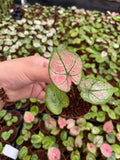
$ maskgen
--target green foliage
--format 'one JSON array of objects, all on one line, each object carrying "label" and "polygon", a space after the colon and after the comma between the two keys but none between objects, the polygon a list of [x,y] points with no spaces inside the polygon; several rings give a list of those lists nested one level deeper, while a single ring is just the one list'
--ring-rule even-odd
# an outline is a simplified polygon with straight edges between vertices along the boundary
[{"label": "green foliage", "polygon": [[60,135],[60,137],[62,141],[66,140],[68,135],[67,131],[62,131]]},{"label": "green foliage", "polygon": [[28,141],[29,140],[31,136],[31,132],[27,130],[23,129],[22,128],[22,132],[20,136],[18,136],[18,138],[16,140],[17,145],[21,145],[24,141]]},{"label": "green foliage", "polygon": [[61,91],[58,89],[53,85],[48,85],[46,90],[45,99],[46,104],[48,109],[53,113],[57,115],[61,113],[63,108],[66,107],[68,107],[69,103],[69,99],[67,95],[62,91]]},{"label": "green foliage", "polygon": [[111,97],[113,93],[113,87],[108,83],[104,80],[102,79],[94,78],[87,76],[89,77],[86,77],[82,78],[82,79],[78,87],[79,91],[81,92],[80,94],[83,99],[88,102],[94,104],[105,104]]},{"label": "green foliage", "polygon": [[0,144],[0,155],[2,151],[3,149],[3,145],[1,141]]},{"label": "green foliage", "polygon": [[77,150],[74,151],[73,150],[70,156],[70,159],[73,160],[80,160],[80,152]]},{"label": "green foliage", "polygon": [[10,1],[6,0],[0,0],[0,20],[4,19],[4,17],[8,17],[9,15],[10,10],[13,4],[13,0],[8,0]]},{"label": "green foliage", "polygon": [[12,118],[12,114],[11,113],[7,113],[4,117],[3,119],[6,121],[8,121]]},{"label": "green foliage", "polygon": [[38,114],[39,110],[38,106],[33,105],[30,109],[30,112],[35,116]]},{"label": "green foliage", "polygon": [[89,159],[93,160],[97,160],[96,159],[95,155],[90,152],[89,151],[86,157],[86,160],[91,160]]},{"label": "green foliage", "polygon": [[55,142],[55,137],[51,136],[46,136],[42,141],[42,148],[45,149],[49,149],[47,148],[52,147]]},{"label": "green foliage", "polygon": [[35,154],[34,153],[31,157],[31,160],[38,160],[38,156]]},{"label": "green foliage", "polygon": [[52,118],[51,117],[50,115],[45,113],[42,118],[44,120],[42,121],[46,121],[48,118]]},{"label": "green foliage", "polygon": [[74,149],[74,138],[72,137],[68,137],[67,140],[66,140],[62,142],[64,146],[65,146],[68,151],[73,151]]},{"label": "green foliage", "polygon": [[28,152],[28,148],[25,146],[23,146],[20,150],[18,154],[18,158],[21,160],[26,156],[27,156]]},{"label": "green foliage", "polygon": [[106,138],[108,142],[108,143],[112,144],[116,142],[115,139],[115,135],[111,132],[107,134],[106,133]]},{"label": "green foliage", "polygon": [[33,121],[30,123],[24,122],[23,125],[23,129],[28,130],[30,130],[34,125],[38,123],[39,120],[38,117],[35,117]]},{"label": "green foliage", "polygon": [[103,139],[104,141],[103,136],[97,135],[96,137],[95,135],[93,142],[96,146],[96,147],[100,147],[103,143]]},{"label": "green foliage", "polygon": [[41,147],[42,140],[44,139],[44,135],[40,130],[38,134],[33,134],[31,138],[31,142],[33,146],[33,147],[37,149]]},{"label": "green foliage", "polygon": [[1,110],[0,113],[0,119],[2,119],[5,115],[7,112],[6,110]]},{"label": "green foliage", "polygon": [[116,144],[115,144],[111,145],[111,146],[114,152],[120,154],[120,145]]},{"label": "green foliage", "polygon": [[13,129],[8,130],[10,131],[5,131],[1,133],[1,136],[4,141],[7,141],[13,133],[14,132]]}]

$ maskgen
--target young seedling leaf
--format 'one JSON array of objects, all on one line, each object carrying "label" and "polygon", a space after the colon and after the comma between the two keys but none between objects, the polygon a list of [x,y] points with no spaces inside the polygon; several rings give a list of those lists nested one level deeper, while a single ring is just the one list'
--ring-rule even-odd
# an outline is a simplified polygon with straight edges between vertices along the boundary
[{"label": "young seedling leaf", "polygon": [[24,115],[24,121],[28,123],[30,123],[34,121],[34,116],[31,112],[27,111],[26,111]]},{"label": "young seedling leaf", "polygon": [[48,150],[48,159],[51,160],[60,160],[60,154],[61,156],[59,149],[55,147],[50,147]]},{"label": "young seedling leaf", "polygon": [[94,154],[96,153],[97,147],[92,143],[87,143],[87,147],[88,151],[89,151]]},{"label": "young seedling leaf", "polygon": [[51,57],[49,64],[49,73],[51,80],[56,86],[57,87],[61,90],[65,92],[68,92],[70,89],[70,85],[71,87],[72,82],[76,84],[77,85],[79,84],[81,77],[82,67],[82,63],[80,57],[75,53],[74,53],[67,51],[60,50],[56,50],[56,51]]},{"label": "young seedling leaf", "polygon": [[51,84],[47,86],[45,97],[45,102],[47,106],[48,109],[53,113],[57,115],[58,115],[62,112],[62,108],[67,107],[68,107],[69,103],[69,99],[67,95],[62,91],[55,87],[55,86]]},{"label": "young seedling leaf", "polygon": [[113,149],[112,148],[109,144],[103,144],[100,148],[100,149],[102,153],[105,157],[110,157],[112,154]]},{"label": "young seedling leaf", "polygon": [[108,121],[104,124],[103,129],[104,131],[108,133],[113,131],[113,126],[112,121]]},{"label": "young seedling leaf", "polygon": [[56,127],[57,123],[56,125],[56,120],[53,118],[48,118],[45,122],[45,126],[47,130],[50,130]]},{"label": "young seedling leaf", "polygon": [[114,90],[112,86],[107,82],[103,80],[96,78],[90,77],[86,77],[84,78],[83,78],[78,86],[79,91],[81,91],[81,93],[80,94],[83,99],[88,102],[94,104],[103,104],[107,103],[107,102],[111,97],[113,93]]},{"label": "young seedling leaf", "polygon": [[66,119],[61,117],[59,117],[58,120],[58,124],[60,129],[63,129],[66,125]]}]

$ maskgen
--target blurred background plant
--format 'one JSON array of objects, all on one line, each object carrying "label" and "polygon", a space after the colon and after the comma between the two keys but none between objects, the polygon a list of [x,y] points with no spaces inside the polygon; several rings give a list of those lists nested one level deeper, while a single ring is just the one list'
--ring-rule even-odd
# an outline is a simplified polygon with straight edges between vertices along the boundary
[{"label": "blurred background plant", "polygon": [[13,4],[13,1],[15,0],[0,0],[0,21],[3,19],[5,19],[3,18],[9,16],[9,13],[11,12],[9,12]]}]

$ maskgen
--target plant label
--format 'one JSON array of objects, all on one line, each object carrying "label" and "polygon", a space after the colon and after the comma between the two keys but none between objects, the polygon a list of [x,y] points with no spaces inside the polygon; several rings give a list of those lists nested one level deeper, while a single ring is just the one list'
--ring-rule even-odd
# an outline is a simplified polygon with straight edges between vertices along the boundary
[{"label": "plant label", "polygon": [[26,4],[26,0],[21,0],[21,4],[24,5]]},{"label": "plant label", "polygon": [[6,144],[2,152],[4,155],[15,160],[17,159],[18,154],[19,150],[10,145]]}]

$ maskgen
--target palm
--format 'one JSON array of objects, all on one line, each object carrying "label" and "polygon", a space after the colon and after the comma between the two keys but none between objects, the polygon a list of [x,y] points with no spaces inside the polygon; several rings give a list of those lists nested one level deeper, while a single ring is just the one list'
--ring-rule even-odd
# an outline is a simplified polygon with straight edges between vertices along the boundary
[{"label": "palm", "polygon": [[48,60],[42,57],[38,56],[31,56],[29,57],[16,59],[3,62],[0,63],[0,88],[4,88],[5,91],[8,97],[8,101],[15,101],[20,100],[26,98],[37,98],[41,100],[44,100],[45,96],[46,83],[50,83],[50,81],[48,73]]}]

